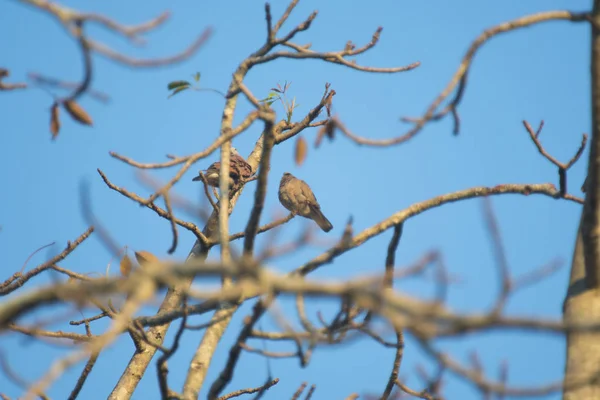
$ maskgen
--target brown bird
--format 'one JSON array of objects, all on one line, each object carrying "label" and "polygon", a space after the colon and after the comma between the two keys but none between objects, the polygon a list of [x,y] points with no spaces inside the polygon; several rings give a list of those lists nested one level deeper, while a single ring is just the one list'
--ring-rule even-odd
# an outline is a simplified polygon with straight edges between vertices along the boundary
[{"label": "brown bird", "polygon": [[[237,151],[235,148],[231,147],[230,160],[230,168],[229,175],[230,177],[229,186],[233,187],[239,184],[242,180],[246,180],[253,175],[252,167],[247,162]],[[219,181],[221,162],[217,161],[210,165],[208,169],[206,169],[204,174],[208,184],[214,187],[219,187]],[[200,175],[193,178],[193,181],[202,181]]]},{"label": "brown bird", "polygon": [[294,214],[310,219],[316,222],[322,230],[326,232],[330,231],[333,227],[329,220],[325,217],[321,211],[320,206],[315,196],[309,186],[303,181],[286,172],[281,179],[279,189],[279,199],[282,205],[288,210]]}]

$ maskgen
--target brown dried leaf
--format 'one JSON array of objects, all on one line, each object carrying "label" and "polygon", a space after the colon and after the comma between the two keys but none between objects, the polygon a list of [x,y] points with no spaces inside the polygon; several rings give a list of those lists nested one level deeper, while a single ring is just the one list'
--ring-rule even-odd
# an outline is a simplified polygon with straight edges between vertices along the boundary
[{"label": "brown dried leaf", "polygon": [[63,103],[64,108],[70,115],[73,119],[82,124],[92,126],[93,122],[91,118],[84,109],[73,100],[65,100]]},{"label": "brown dried leaf", "polygon": [[301,166],[305,160],[307,155],[307,146],[306,142],[304,138],[300,136],[296,141],[295,150],[295,161],[296,165]]},{"label": "brown dried leaf", "polygon": [[133,264],[131,260],[127,254],[125,255],[124,255],[120,262],[120,269],[121,275],[127,277],[130,273],[133,267]]},{"label": "brown dried leaf", "polygon": [[330,141],[332,141],[334,138],[334,134],[336,126],[336,123],[334,119],[329,119],[326,124],[325,127],[325,132],[327,135]]},{"label": "brown dried leaf", "polygon": [[333,118],[331,118],[319,129],[315,142],[314,147],[317,148],[320,146],[322,139],[326,136],[328,137],[331,142],[334,138],[335,128],[336,128],[336,124]]},{"label": "brown dried leaf", "polygon": [[60,130],[59,108],[59,104],[56,102],[52,105],[51,110],[51,112],[50,131],[52,135],[52,139],[55,139],[57,137]]},{"label": "brown dried leaf", "polygon": [[322,126],[319,130],[316,137],[314,145],[315,148],[318,148],[320,145],[325,134],[325,126]]},{"label": "brown dried leaf", "polygon": [[151,253],[147,251],[140,251],[134,252],[137,260],[141,267],[147,264],[159,262],[159,260],[156,256]]}]

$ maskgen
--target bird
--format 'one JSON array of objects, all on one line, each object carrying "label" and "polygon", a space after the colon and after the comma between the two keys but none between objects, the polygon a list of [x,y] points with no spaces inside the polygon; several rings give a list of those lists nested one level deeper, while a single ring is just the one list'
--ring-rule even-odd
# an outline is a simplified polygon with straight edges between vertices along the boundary
[{"label": "bird", "polygon": [[315,221],[324,232],[329,232],[333,227],[329,220],[325,217],[315,196],[307,183],[293,176],[292,174],[285,172],[281,179],[279,189],[279,201],[285,208],[293,214],[301,216]]},{"label": "bird", "polygon": [[[251,166],[248,163],[237,151],[234,147],[231,147],[230,158],[230,169],[229,174],[230,178],[229,185],[231,187],[237,186],[242,180],[246,180],[254,174]],[[207,182],[210,186],[219,187],[219,182],[221,162],[217,161],[210,165],[208,169],[206,169],[204,174]],[[194,177],[192,181],[202,181],[201,175],[202,169],[198,176]]]}]

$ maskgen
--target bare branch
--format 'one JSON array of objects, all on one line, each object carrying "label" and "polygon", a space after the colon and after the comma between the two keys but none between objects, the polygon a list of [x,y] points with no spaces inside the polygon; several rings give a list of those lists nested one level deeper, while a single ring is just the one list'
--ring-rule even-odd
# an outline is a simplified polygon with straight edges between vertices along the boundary
[{"label": "bare branch", "polygon": [[186,326],[188,316],[185,310],[187,309],[187,300],[184,298],[183,305],[183,310],[184,310],[180,326],[177,331],[172,346],[157,359],[157,369],[160,392],[163,399],[169,398],[169,391],[167,379],[168,370],[167,365],[168,360],[178,349],[181,338]]},{"label": "bare branch", "polygon": [[[395,260],[395,253],[400,241],[403,229],[403,223],[394,226],[394,231],[388,247],[385,265],[384,290],[393,288],[393,276]],[[385,389],[381,397],[383,400],[387,400],[391,394],[397,380],[400,367],[402,360],[404,349],[404,338],[403,331],[397,328],[395,329],[397,346],[392,369]]]},{"label": "bare branch", "polygon": [[202,34],[192,43],[187,48],[176,54],[171,56],[160,58],[146,59],[134,58],[118,52],[101,43],[89,40],[90,49],[99,54],[109,59],[131,67],[157,67],[179,63],[188,59],[198,51],[202,47],[212,34],[212,28],[206,28]]},{"label": "bare branch", "polygon": [[256,302],[253,308],[251,316],[246,318],[242,329],[239,334],[235,343],[230,350],[228,359],[226,365],[217,378],[210,387],[209,394],[209,398],[216,398],[219,394],[232,379],[235,367],[239,358],[241,352],[242,346],[249,337],[256,323],[264,313],[272,301],[272,297],[269,298],[260,300]]},{"label": "bare branch", "polygon": [[[527,196],[533,194],[540,194],[555,198],[561,196],[553,184],[542,184],[523,185],[517,184],[505,184],[492,187],[476,187],[436,197],[422,202],[416,203],[406,209],[396,213],[382,222],[371,227],[357,235],[343,247],[337,246],[331,249],[298,268],[294,272],[301,275],[305,275],[313,271],[322,265],[330,262],[336,257],[380,234],[391,227],[432,208],[438,207],[444,204],[467,199],[492,195],[515,194],[519,194]],[[581,203],[582,201],[577,198],[576,202]]]},{"label": "bare branch", "polygon": [[76,385],[69,395],[69,400],[75,400],[78,396],[86,381],[99,356],[99,352],[95,352],[97,353],[92,354],[88,360],[85,366],[77,381]]},{"label": "bare branch", "polygon": [[237,397],[243,394],[251,394],[259,392],[262,393],[278,383],[280,378],[276,378],[272,380],[259,387],[255,388],[241,389],[237,391],[228,394],[224,396],[219,397],[218,400],[227,400],[232,398]]},{"label": "bare branch", "polygon": [[[396,145],[406,142],[418,134],[428,122],[440,120],[450,113],[455,117],[455,134],[459,127],[458,115],[456,110],[465,90],[469,71],[473,60],[476,54],[483,45],[492,38],[500,34],[531,26],[540,23],[558,20],[565,20],[573,22],[589,22],[590,18],[589,13],[576,13],[568,11],[547,11],[521,17],[511,21],[505,22],[491,28],[487,29],[474,40],[462,60],[456,72],[448,84],[437,97],[428,107],[425,113],[420,118],[404,118],[405,121],[414,123],[413,127],[400,136],[388,139],[372,139],[361,137],[353,133],[338,121],[338,126],[342,132],[357,144],[370,146],[385,147]],[[456,89],[456,96],[443,109],[439,110],[441,105]]]},{"label": "bare branch", "polygon": [[197,161],[210,155],[224,143],[234,138],[245,131],[259,116],[258,110],[247,115],[243,122],[235,128],[230,130],[226,135],[222,135],[203,151],[189,156],[179,157],[172,157],[171,161],[160,163],[140,163],[129,158],[121,155],[115,152],[108,153],[113,157],[129,165],[142,169],[153,169],[166,168],[178,165],[184,163],[187,171],[188,168]]},{"label": "bare branch", "polygon": [[[62,89],[73,90],[79,87],[80,83],[75,82],[65,81],[49,77],[36,73],[29,73],[27,78],[35,84],[41,86],[48,86],[60,88]],[[88,87],[87,93],[90,97],[103,103],[108,103],[110,100],[110,96],[103,92],[89,88]]]},{"label": "bare branch", "polygon": [[8,91],[27,88],[27,84],[25,83],[8,83],[2,82],[4,78],[9,76],[10,75],[10,71],[9,70],[4,68],[0,68],[0,91]]},{"label": "bare branch", "polygon": [[18,273],[4,282],[0,284],[0,295],[7,295],[25,284],[28,280],[37,275],[45,270],[50,268],[64,259],[84,241],[89,237],[94,230],[93,226],[89,228],[73,242],[68,241],[66,248],[59,254],[25,274]]},{"label": "bare branch", "polygon": [[274,120],[274,113],[263,110],[264,115],[265,127],[263,135],[263,150],[258,173],[258,180],[255,193],[254,204],[245,230],[244,239],[244,252],[245,256],[251,256],[254,248],[254,242],[255,238],[258,233],[260,218],[264,205],[266,194],[267,179],[270,168],[271,151],[275,143]]},{"label": "bare branch", "polygon": [[[268,224],[262,226],[257,229],[256,233],[259,234],[270,230],[280,226],[290,221],[294,216],[293,214],[288,214],[286,217],[279,219]],[[230,236],[229,240],[231,241],[239,239],[245,237],[246,232],[240,232]]]},{"label": "bare branch", "polygon": [[567,180],[566,173],[574,164],[578,160],[582,154],[587,142],[587,135],[583,133],[582,141],[575,155],[566,163],[562,163],[558,161],[545,150],[539,139],[540,132],[543,126],[543,120],[535,133],[527,121],[522,122],[541,155],[543,156],[558,168],[559,180],[559,189],[562,196],[567,195]]},{"label": "bare branch", "polygon": [[170,212],[159,207],[152,203],[146,204],[145,200],[134,193],[130,192],[123,188],[121,188],[110,182],[104,173],[99,169],[97,169],[105,184],[111,189],[136,202],[152,210],[158,215],[168,220],[173,221],[178,225],[190,231],[195,235],[197,239],[203,243],[208,243],[208,240],[195,224],[175,218]]}]

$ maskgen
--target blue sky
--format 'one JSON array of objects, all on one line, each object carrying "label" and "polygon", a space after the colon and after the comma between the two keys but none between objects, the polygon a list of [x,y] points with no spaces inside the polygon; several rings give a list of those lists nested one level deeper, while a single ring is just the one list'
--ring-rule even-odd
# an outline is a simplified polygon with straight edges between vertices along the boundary
[{"label": "blue sky", "polygon": [[[172,4],[153,0],[141,2],[63,2],[79,10],[103,13],[123,23],[141,23],[169,7],[173,17],[151,35],[146,49],[134,48],[121,38],[97,28],[89,29],[93,37],[131,55],[153,57],[168,55],[183,49],[208,25],[215,33],[200,51],[184,64],[158,69],[130,69],[96,57],[93,87],[109,94],[113,100],[106,106],[87,97],[80,102],[94,118],[94,128],[83,127],[63,117],[63,128],[57,141],[49,140],[48,111],[52,98],[37,88],[1,94],[0,179],[4,191],[0,213],[0,245],[4,258],[3,277],[17,271],[34,249],[54,241],[58,244],[32,258],[30,268],[59,251],[87,228],[80,211],[79,187],[83,181],[89,184],[94,212],[119,243],[165,256],[170,243],[169,223],[106,188],[95,171],[99,167],[117,184],[146,196],[150,191],[136,180],[134,169],[108,156],[112,150],[141,161],[162,161],[167,153],[181,155],[203,150],[218,135],[223,99],[212,92],[185,92],[167,100],[166,83],[202,72],[201,85],[225,91],[238,62],[262,45],[265,37],[264,3],[256,1],[232,2],[180,1]],[[293,140],[275,148],[263,222],[284,211],[276,196],[279,177],[286,170],[309,182],[335,229],[320,239],[338,238],[349,215],[353,215],[356,233],[417,201],[478,185],[557,182],[557,170],[539,155],[521,124],[525,118],[535,126],[544,119],[543,145],[560,160],[568,160],[578,147],[582,133],[590,131],[588,25],[554,21],[494,38],[477,54],[461,106],[462,134],[453,137],[451,120],[431,124],[412,141],[390,149],[360,147],[340,136],[316,149],[310,146],[306,163],[299,168],[293,164]],[[362,65],[389,67],[421,61],[421,68],[397,75],[368,74],[317,61],[281,60],[252,69],[245,83],[258,96],[265,96],[277,82],[291,81],[290,93],[300,104],[295,115],[302,115],[319,102],[326,81],[335,89],[334,111],[354,133],[373,138],[395,137],[407,129],[398,117],[420,115],[447,83],[472,40],[487,27],[530,13],[554,9],[587,10],[591,1],[543,0],[493,2],[445,1],[320,2],[304,0],[283,27],[285,32],[318,8],[319,14],[309,31],[297,36],[297,43],[312,43],[315,50],[340,50],[349,39],[358,44],[367,43],[378,26],[384,27],[379,45],[357,60]],[[565,261],[563,269],[542,283],[517,294],[507,305],[511,314],[560,318],[580,206],[543,197],[504,196],[493,199],[512,272],[518,276],[558,257]],[[441,251],[450,273],[462,279],[449,290],[449,305],[459,311],[483,311],[497,295],[496,270],[478,199],[434,209],[407,222],[397,254],[397,265],[407,265],[432,248]],[[318,385],[314,399],[340,399],[353,392],[381,393],[393,362],[393,351],[366,339],[341,347],[319,348],[307,369],[301,369],[296,359],[270,361],[274,376],[282,381],[267,393],[269,399],[288,398],[303,381]],[[67,80],[81,79],[82,68],[77,46],[51,17],[15,1],[0,5],[0,39],[2,66],[12,71],[10,82],[25,80],[29,71]],[[470,351],[478,349],[487,371],[495,375],[502,360],[509,360],[509,383],[527,385],[559,379],[565,363],[562,338],[513,332],[481,335],[439,343],[457,359],[467,362]],[[4,335],[0,349],[14,370],[34,381],[64,350],[21,337]],[[316,277],[345,278],[382,271],[390,231],[314,273]],[[126,337],[102,354],[80,398],[105,398],[134,350]],[[113,256],[93,237],[60,265],[81,273],[103,272]],[[261,385],[267,375],[265,359],[253,354],[243,354],[235,378],[226,391]],[[169,361],[171,386],[179,391],[201,333],[192,331],[183,336],[179,354]],[[207,381],[212,382],[223,366],[229,346],[249,309],[245,307],[234,319],[211,366]],[[429,361],[409,341],[400,375],[420,389],[414,366]],[[286,272],[325,250],[324,245],[316,245],[271,263],[273,268]],[[191,181],[193,174],[219,157],[216,153],[196,165],[176,187],[177,194],[198,202],[201,188]],[[248,187],[231,218],[232,232],[243,228],[254,195]],[[79,365],[57,381],[48,394],[53,398],[66,398],[83,366]],[[134,394],[135,399],[158,398],[154,363]],[[569,174],[570,191],[580,197],[588,151]],[[260,123],[234,141],[234,147],[247,156],[260,133]],[[446,379],[448,398],[470,398],[475,394],[462,380]],[[401,283],[400,289],[424,297],[432,295],[431,284],[414,280]],[[293,239],[305,222],[295,218],[279,236],[282,243]],[[195,238],[182,230],[176,257],[185,258]],[[318,299],[308,310],[334,315],[335,303]],[[44,309],[27,320],[34,321],[59,316],[66,310]],[[1,374],[0,390],[15,398],[21,392]],[[242,103],[236,113],[237,122],[252,108]],[[287,3],[274,2],[272,15],[279,16]],[[28,288],[50,281],[43,275],[26,284]],[[156,178],[167,179],[176,170],[157,171]],[[302,133],[312,145],[315,130]],[[282,345],[268,344],[271,350],[283,349]]]}]

